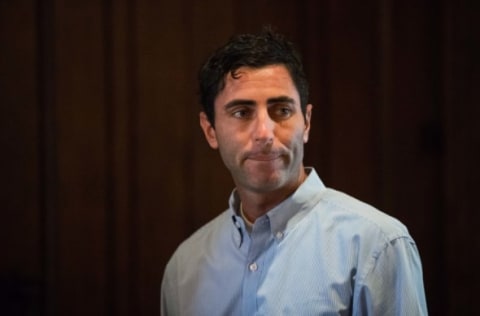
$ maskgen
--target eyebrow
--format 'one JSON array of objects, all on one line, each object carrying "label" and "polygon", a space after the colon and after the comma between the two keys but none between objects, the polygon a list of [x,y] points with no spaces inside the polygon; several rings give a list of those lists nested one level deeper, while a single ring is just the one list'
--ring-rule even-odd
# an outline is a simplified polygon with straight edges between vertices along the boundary
[{"label": "eyebrow", "polygon": [[278,103],[285,103],[294,104],[295,102],[295,100],[294,99],[287,96],[280,96],[278,97],[270,98],[267,100],[267,104]]},{"label": "eyebrow", "polygon": [[235,99],[225,104],[224,108],[227,109],[237,106],[241,105],[248,106],[252,106],[256,105],[256,102],[252,100],[244,99]]},{"label": "eyebrow", "polygon": [[[225,104],[224,108],[227,109],[237,106],[255,106],[256,102],[252,100],[246,99],[235,99]],[[294,99],[287,96],[280,96],[278,97],[274,97],[267,99],[267,104],[284,103],[294,104],[295,103]]]}]

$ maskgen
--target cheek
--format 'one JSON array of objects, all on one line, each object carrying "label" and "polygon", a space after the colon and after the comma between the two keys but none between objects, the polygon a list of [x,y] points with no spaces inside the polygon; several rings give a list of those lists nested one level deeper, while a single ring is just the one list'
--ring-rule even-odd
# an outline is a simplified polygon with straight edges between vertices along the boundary
[{"label": "cheek", "polygon": [[234,139],[228,138],[224,138],[226,139],[218,139],[219,149],[220,154],[224,162],[228,165],[232,164],[238,151],[236,143]]},{"label": "cheek", "polygon": [[291,137],[289,147],[293,156],[292,159],[296,161],[300,161],[303,160],[304,152],[304,147],[305,143],[304,139],[305,135],[302,131],[297,131],[297,133]]},{"label": "cheek", "polygon": [[284,131],[284,132],[277,135],[277,136],[281,143],[290,148],[293,150],[297,150],[297,148],[302,147],[303,147],[305,136],[304,130],[302,129],[294,128],[296,129],[290,129]]},{"label": "cheek", "polygon": [[230,172],[234,172],[236,170],[240,167],[240,163],[238,158],[236,154],[233,149],[229,147],[225,148],[226,147],[222,147],[219,151],[220,156],[222,161],[224,165]]}]

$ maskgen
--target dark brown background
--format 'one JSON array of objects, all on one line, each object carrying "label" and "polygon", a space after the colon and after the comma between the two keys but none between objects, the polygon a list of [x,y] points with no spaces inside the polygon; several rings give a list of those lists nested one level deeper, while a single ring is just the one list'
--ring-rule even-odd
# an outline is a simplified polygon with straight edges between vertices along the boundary
[{"label": "dark brown background", "polygon": [[166,261],[180,241],[225,208],[232,183],[217,154],[206,145],[198,125],[198,104],[196,96],[196,71],[208,53],[235,32],[258,31],[261,25],[270,22],[297,44],[302,53],[311,85],[311,102],[315,105],[311,139],[306,149],[306,164],[315,166],[327,185],[347,192],[378,207],[404,222],[417,242],[422,256],[429,309],[432,315],[470,315],[480,292],[478,220],[479,138],[479,1],[426,1],[246,0],[120,1],[0,0],[0,315],[159,315],[159,285]]}]

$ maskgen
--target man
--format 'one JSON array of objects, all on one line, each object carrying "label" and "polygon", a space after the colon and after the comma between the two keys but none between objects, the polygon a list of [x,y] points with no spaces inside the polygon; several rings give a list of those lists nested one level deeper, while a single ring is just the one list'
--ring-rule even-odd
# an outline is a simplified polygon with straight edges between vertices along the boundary
[{"label": "man", "polygon": [[292,45],[281,36],[266,28],[260,35],[241,35],[233,38],[210,57],[200,71],[200,94],[203,110],[200,114],[200,124],[210,146],[218,150],[236,185],[231,195],[228,209],[196,232],[179,247],[167,265],[162,283],[161,302],[162,315],[194,315],[198,316],[237,315],[427,315],[420,258],[416,247],[406,228],[397,220],[347,195],[325,187],[313,168],[305,168],[303,164],[304,145],[308,140],[313,106],[307,103],[308,87],[299,57]]}]

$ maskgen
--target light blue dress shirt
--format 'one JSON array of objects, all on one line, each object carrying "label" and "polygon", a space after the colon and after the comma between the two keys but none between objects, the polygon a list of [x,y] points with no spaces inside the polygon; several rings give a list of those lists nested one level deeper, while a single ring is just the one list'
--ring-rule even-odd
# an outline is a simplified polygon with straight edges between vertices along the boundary
[{"label": "light blue dress shirt", "polygon": [[230,208],[201,228],[179,246],[167,265],[161,289],[161,315],[166,316],[213,316],[218,315],[239,316],[264,315],[271,316],[286,315],[427,315],[420,257],[415,244],[404,225],[397,220],[376,209],[345,194],[325,187],[314,169],[308,169],[308,177],[295,193],[269,212],[255,221],[252,231],[248,233],[238,210],[240,201],[235,191],[230,195]]}]

